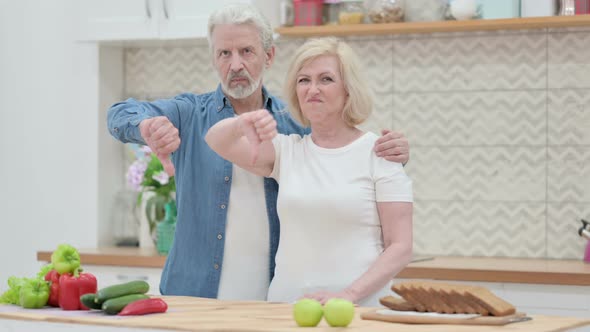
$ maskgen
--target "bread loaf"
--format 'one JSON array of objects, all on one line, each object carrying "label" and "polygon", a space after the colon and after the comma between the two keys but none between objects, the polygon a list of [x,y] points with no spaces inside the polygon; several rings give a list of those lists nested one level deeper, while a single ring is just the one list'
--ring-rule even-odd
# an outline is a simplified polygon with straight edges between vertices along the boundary
[{"label": "bread loaf", "polygon": [[391,296],[385,296],[387,297],[383,297],[379,300],[381,304],[393,310],[400,311],[416,311],[416,308],[411,304],[402,298]]},{"label": "bread loaf", "polygon": [[516,310],[514,306],[500,298],[484,287],[476,286],[426,281],[408,281],[393,285],[391,289],[403,299],[396,298],[392,296],[382,298],[380,302],[385,306],[394,310],[411,310],[423,312],[454,313],[467,313],[471,314],[475,313],[485,316],[489,315],[498,316],[502,316],[514,314]]}]

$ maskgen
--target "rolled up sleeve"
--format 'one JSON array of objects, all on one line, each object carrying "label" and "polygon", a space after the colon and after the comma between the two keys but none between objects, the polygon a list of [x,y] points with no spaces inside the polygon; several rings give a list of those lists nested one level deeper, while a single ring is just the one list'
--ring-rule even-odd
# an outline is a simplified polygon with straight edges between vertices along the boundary
[{"label": "rolled up sleeve", "polygon": [[130,98],[123,102],[114,104],[108,111],[107,122],[108,129],[111,135],[118,140],[126,143],[130,142],[135,143],[145,144],[139,130],[139,123],[145,119],[155,116],[156,115],[151,115],[147,108],[142,103]]}]

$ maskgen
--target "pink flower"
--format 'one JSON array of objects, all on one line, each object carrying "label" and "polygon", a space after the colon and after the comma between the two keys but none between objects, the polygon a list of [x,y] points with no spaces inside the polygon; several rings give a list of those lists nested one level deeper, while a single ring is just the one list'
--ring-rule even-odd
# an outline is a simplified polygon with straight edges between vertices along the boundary
[{"label": "pink flower", "polygon": [[158,173],[153,175],[152,178],[157,181],[162,185],[164,185],[168,184],[169,180],[169,175],[164,171],[162,171]]},{"label": "pink flower", "polygon": [[141,184],[143,181],[144,174],[147,168],[147,163],[142,160],[137,160],[132,163],[127,172],[126,175],[127,182],[131,189],[138,192],[142,190]]}]

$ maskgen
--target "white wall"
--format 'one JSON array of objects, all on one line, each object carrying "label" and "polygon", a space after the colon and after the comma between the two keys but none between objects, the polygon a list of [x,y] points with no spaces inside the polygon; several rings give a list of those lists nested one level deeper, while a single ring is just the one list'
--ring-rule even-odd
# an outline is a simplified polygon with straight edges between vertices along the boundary
[{"label": "white wall", "polygon": [[52,250],[60,243],[69,243],[78,247],[95,247],[97,242],[98,122],[97,106],[98,102],[98,53],[95,45],[73,43],[73,20],[68,0],[0,0],[0,292],[7,289],[6,280],[10,275],[31,276],[37,271],[40,264],[36,261],[36,250]]}]

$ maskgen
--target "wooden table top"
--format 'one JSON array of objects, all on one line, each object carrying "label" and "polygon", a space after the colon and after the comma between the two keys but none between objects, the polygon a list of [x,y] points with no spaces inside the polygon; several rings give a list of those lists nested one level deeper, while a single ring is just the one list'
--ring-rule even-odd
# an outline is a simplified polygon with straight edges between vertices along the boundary
[{"label": "wooden table top", "polygon": [[[205,298],[164,296],[163,299],[170,305],[167,313],[142,316],[109,316],[99,311],[63,311],[57,308],[49,309],[26,310],[16,306],[0,305],[0,319],[14,319],[34,321],[68,323],[82,327],[78,330],[84,331],[83,325],[117,326],[133,328],[160,329],[175,331],[231,331],[242,332],[265,331],[271,332],[298,331],[333,332],[337,330],[328,326],[323,319],[315,329],[297,327],[292,317],[292,305],[283,303],[272,303],[248,301],[223,301]],[[345,331],[400,332],[434,332],[509,331],[536,332],[565,330],[590,324],[590,320],[575,318],[533,315],[530,321],[514,323],[503,326],[429,325],[411,325],[360,319],[360,313],[375,310],[375,308],[357,308],[354,319]]]}]

